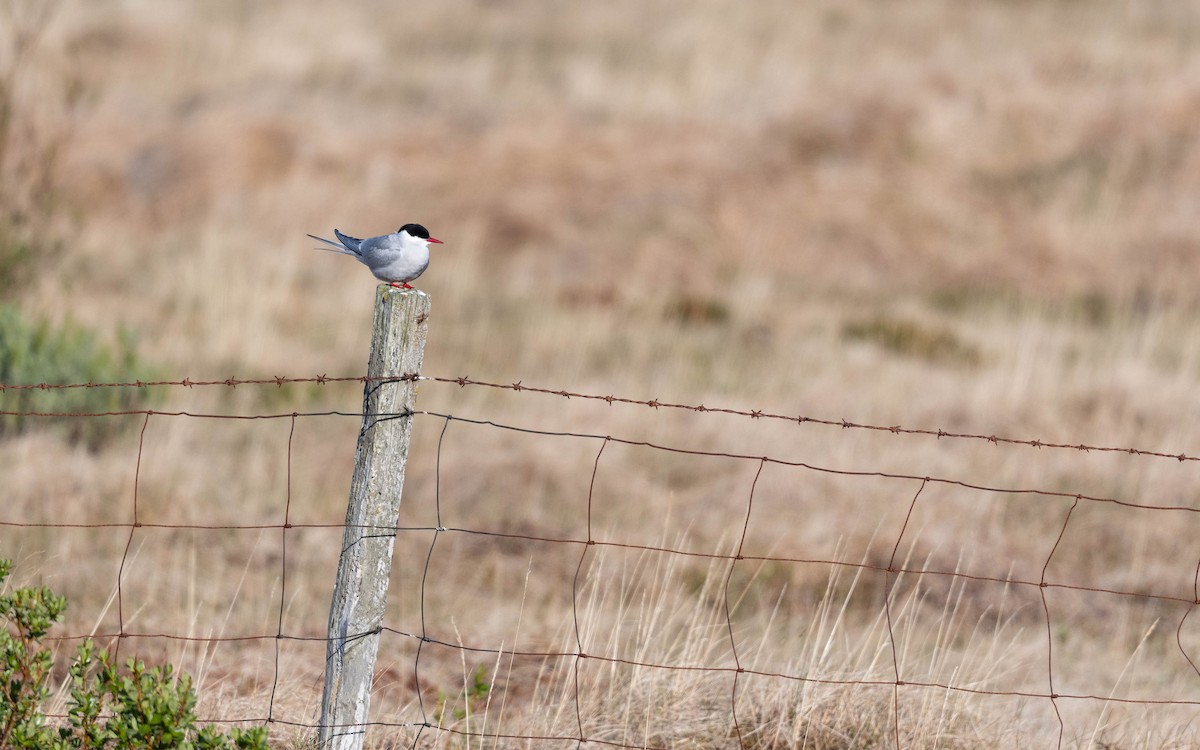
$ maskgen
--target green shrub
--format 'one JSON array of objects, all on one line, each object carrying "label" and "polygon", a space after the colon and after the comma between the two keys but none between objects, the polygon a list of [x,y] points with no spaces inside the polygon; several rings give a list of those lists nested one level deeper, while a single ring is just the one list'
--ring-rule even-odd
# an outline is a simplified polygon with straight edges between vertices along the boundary
[{"label": "green shrub", "polygon": [[[148,669],[142,661],[131,658],[126,662],[126,674],[119,673],[105,650],[96,650],[90,638],[81,645],[69,670],[71,687],[66,724],[52,726],[42,709],[50,691],[48,681],[53,665],[53,655],[42,641],[52,625],[62,619],[67,600],[43,587],[19,589],[0,597],[0,618],[8,626],[0,631],[0,748],[25,748],[43,750],[82,748],[126,750],[143,749],[220,750],[224,749],[261,750],[267,749],[267,728],[232,729],[225,734],[210,726],[196,728],[196,696],[186,673],[176,678],[171,665]],[[0,584],[7,578],[12,563],[0,560]]]},{"label": "green shrub", "polygon": [[[123,382],[152,379],[151,371],[137,358],[132,334],[122,332],[117,352],[98,342],[92,331],[69,322],[56,329],[45,323],[29,324],[15,307],[0,304],[0,383],[12,385]],[[142,409],[150,394],[145,387],[105,388],[31,389],[0,389],[0,412],[99,413]],[[113,417],[71,418],[31,417],[0,414],[0,437],[15,435],[35,426],[56,425],[67,430],[71,439],[94,448],[132,422]]]}]

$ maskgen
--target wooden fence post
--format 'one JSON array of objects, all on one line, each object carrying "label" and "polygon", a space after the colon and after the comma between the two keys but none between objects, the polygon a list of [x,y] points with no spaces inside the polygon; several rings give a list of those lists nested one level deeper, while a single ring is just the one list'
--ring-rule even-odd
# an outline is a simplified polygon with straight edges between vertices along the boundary
[{"label": "wooden fence post", "polygon": [[431,299],[419,290],[400,291],[381,284],[377,289],[368,378],[364,388],[364,417],[359,435],[340,559],[329,619],[326,669],[319,732],[319,746],[324,750],[357,750],[363,746],[370,701],[370,691],[385,609],[410,436],[417,382],[413,379],[394,381],[386,379],[419,373],[422,364]]}]

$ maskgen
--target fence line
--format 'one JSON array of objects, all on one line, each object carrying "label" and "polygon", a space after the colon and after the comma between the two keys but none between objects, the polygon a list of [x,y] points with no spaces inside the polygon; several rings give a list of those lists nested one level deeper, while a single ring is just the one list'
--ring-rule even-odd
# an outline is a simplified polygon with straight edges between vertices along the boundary
[{"label": "fence line", "polygon": [[[748,742],[738,717],[739,681],[743,676],[836,686],[892,688],[893,742],[901,748],[901,696],[910,689],[936,690],[982,696],[1048,700],[1059,726],[1058,746],[1062,747],[1064,724],[1059,702],[1084,701],[1129,705],[1200,707],[1200,700],[1120,697],[1055,689],[1055,643],[1051,607],[1045,596],[1048,588],[1187,606],[1176,628],[1176,647],[1200,678],[1200,670],[1182,642],[1183,628],[1200,600],[1200,562],[1192,598],[1166,593],[1080,585],[1047,579],[1050,565],[1081,501],[1142,510],[1200,512],[1200,507],[1153,504],[1046,488],[994,487],[947,477],[842,469],[762,455],[703,450],[609,435],[547,430],[430,411],[414,410],[366,415],[381,419],[413,415],[442,421],[435,462],[435,526],[357,526],[365,531],[432,534],[420,587],[420,633],[386,626],[350,637],[386,634],[418,642],[411,671],[421,720],[396,722],[374,720],[334,727],[352,729],[367,727],[416,730],[411,746],[416,747],[426,730],[477,739],[588,743],[624,748],[671,746],[626,743],[586,733],[580,698],[580,669],[589,661],[649,669],[730,675],[730,728],[743,748]],[[295,522],[291,518],[293,440],[298,419],[324,417],[364,418],[364,413],[331,410],[240,415],[147,409],[97,413],[62,413],[0,410],[6,416],[84,418],[144,414],[139,436],[132,499],[133,520],[127,523],[26,522],[0,518],[0,528],[44,528],[129,529],[116,582],[118,632],[53,635],[49,640],[63,642],[93,638],[116,641],[115,651],[127,638],[206,643],[275,640],[274,670],[266,716],[246,718],[210,717],[203,721],[234,724],[257,723],[313,730],[319,725],[276,716],[276,692],[280,678],[280,644],[284,641],[328,643],[328,636],[286,632],[284,620],[287,597],[287,538],[292,529],[355,529],[353,524]],[[729,594],[735,568],[744,561],[826,565],[884,574],[883,606],[891,650],[893,679],[837,679],[756,669],[741,663]],[[268,632],[209,637],[133,632],[126,627],[123,590],[126,561],[139,529],[280,531],[282,550],[277,626]],[[456,643],[425,628],[426,587],[437,543],[443,534],[459,534],[580,547],[571,590],[575,651],[521,650]],[[727,563],[722,593],[733,666],[658,663],[585,651],[579,618],[581,574],[589,554],[598,547],[678,555]],[[1040,594],[1046,634],[1046,691],[995,690],[964,684],[904,678],[898,656],[892,605],[896,576],[941,576],[949,579],[1035,588]],[[152,417],[185,417],[222,420],[291,420],[287,443],[286,494],[281,522],[250,524],[170,524],[140,520],[138,494],[146,431]],[[450,424],[455,423],[564,439],[598,441],[587,494],[586,537],[506,532],[443,524],[441,502],[443,441]],[[727,458],[758,465],[748,489],[743,523],[734,553],[705,552],[597,538],[593,531],[593,494],[601,461],[610,443],[699,458]],[[766,464],[839,476],[888,479],[916,486],[886,565],[833,559],[746,554],[744,548],[754,506],[755,488]],[[897,557],[922,493],[931,483],[1006,495],[1030,495],[1072,503],[1062,519],[1055,542],[1045,557],[1038,580],[897,565]],[[442,725],[426,708],[420,683],[422,649],[426,646],[479,654],[572,661],[577,735],[524,735],[478,732]],[[502,389],[616,403],[774,419],[912,435],[982,440],[992,444],[1110,452],[1194,462],[1198,457],[1131,448],[1108,448],[949,432],[877,426],[739,410],[640,400],[454,378],[404,376],[374,379],[389,382],[421,381]],[[0,385],[0,397],[7,390],[107,387],[281,385],[291,383],[370,382],[371,378],[318,378],[205,381],[157,381],[152,383]]]},{"label": "fence line", "polygon": [[[107,412],[77,412],[0,411],[0,416],[59,418],[81,418],[141,415],[226,420],[270,420],[328,416],[387,419],[412,415],[425,415],[531,434],[550,436],[605,439],[631,446],[644,447],[671,453],[697,456],[760,460],[770,463],[838,475],[924,481],[988,492],[1036,495],[1051,498],[1075,499],[1141,509],[1200,513],[1200,507],[1179,504],[1171,505],[1140,503],[1118,498],[1031,487],[1000,487],[977,484],[946,477],[889,472],[838,469],[774,457],[676,447],[645,441],[594,434],[533,429],[424,410],[370,413],[335,411],[297,411],[242,415],[141,409]],[[1095,450],[1128,453],[1137,450],[1139,455],[1191,461],[1196,460],[1189,456],[1182,459],[1175,455],[1130,449],[1080,448],[1073,446],[1056,446],[1084,450]]]},{"label": "fence line", "polygon": [[[203,387],[207,386],[274,385],[278,387],[289,384],[369,383],[383,381],[404,382],[421,381],[550,395],[571,399],[589,400],[666,409],[711,413],[851,429],[884,432],[899,435],[917,435],[948,439],[981,441],[997,445],[1019,445],[1027,447],[1124,454],[1136,456],[1172,459],[1181,462],[1200,461],[1200,455],[1137,448],[1080,443],[1074,444],[1030,438],[1020,438],[947,430],[939,428],[911,428],[898,425],[880,425],[804,415],[791,415],[756,409],[749,410],[662,401],[658,399],[640,399],[524,385],[521,381],[508,384],[476,380],[466,377],[427,376],[411,373],[392,377],[346,376],[277,377],[253,379],[229,378],[221,380],[196,380],[185,378],[179,380],[52,384],[0,384],[0,396],[7,390],[20,391],[95,388]],[[52,413],[0,411],[0,415],[81,417],[163,413],[151,409],[92,413]]]}]

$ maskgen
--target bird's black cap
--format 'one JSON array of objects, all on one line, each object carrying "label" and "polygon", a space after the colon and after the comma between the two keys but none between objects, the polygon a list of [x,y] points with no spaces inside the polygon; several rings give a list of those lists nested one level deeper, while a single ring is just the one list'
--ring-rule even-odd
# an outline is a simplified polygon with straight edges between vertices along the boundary
[{"label": "bird's black cap", "polygon": [[404,225],[397,230],[397,233],[406,232],[411,236],[426,239],[430,239],[430,233],[423,225],[412,223]]}]

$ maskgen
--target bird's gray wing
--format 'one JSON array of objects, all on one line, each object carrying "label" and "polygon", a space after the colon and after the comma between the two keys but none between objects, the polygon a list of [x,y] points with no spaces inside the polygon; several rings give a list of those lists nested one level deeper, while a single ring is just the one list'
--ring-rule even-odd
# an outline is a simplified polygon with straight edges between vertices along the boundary
[{"label": "bird's gray wing", "polygon": [[370,264],[390,262],[402,250],[397,235],[382,235],[358,241],[358,250],[360,257]]}]

